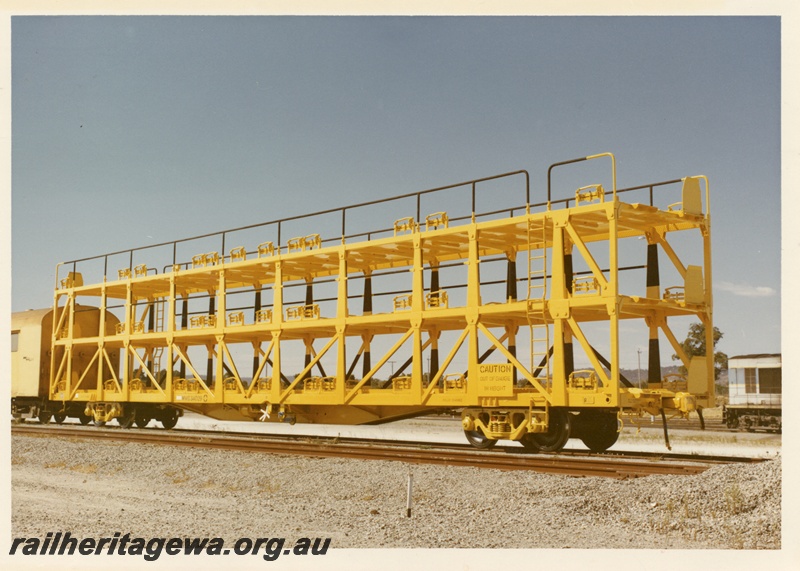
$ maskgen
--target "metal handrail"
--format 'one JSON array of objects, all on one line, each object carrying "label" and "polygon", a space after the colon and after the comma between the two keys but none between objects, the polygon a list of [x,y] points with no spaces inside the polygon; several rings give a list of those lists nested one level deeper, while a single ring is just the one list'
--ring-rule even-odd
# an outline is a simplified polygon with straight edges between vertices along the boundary
[{"label": "metal handrail", "polygon": [[612,194],[615,200],[617,191],[616,186],[616,163],[614,155],[607,152],[569,160],[555,163],[548,168],[547,179],[547,204],[549,210],[551,203],[551,175],[552,171],[555,167],[585,161],[591,160],[607,156],[611,158],[612,166],[612,191],[604,194]]},{"label": "metal handrail", "polygon": [[[110,257],[125,254],[129,254],[129,267],[133,269],[133,257],[135,252],[172,245],[173,253],[173,263],[163,266],[162,273],[176,266],[188,267],[192,262],[177,262],[177,248],[179,244],[216,236],[221,237],[221,261],[223,262],[230,257],[225,255],[225,235],[240,231],[277,225],[278,237],[276,244],[277,254],[286,246],[281,244],[281,231],[284,223],[330,214],[341,213],[342,233],[339,238],[328,238],[321,240],[323,244],[338,241],[344,242],[350,239],[366,237],[369,241],[376,234],[391,232],[392,228],[384,228],[363,232],[347,234],[347,212],[360,208],[412,198],[416,198],[416,221],[421,217],[421,197],[430,194],[462,187],[470,187],[471,214],[450,218],[451,222],[470,220],[474,222],[479,218],[507,212],[512,218],[516,212],[529,212],[534,208],[550,208],[561,203],[567,207],[576,199],[572,198],[552,200],[551,181],[551,173],[555,167],[607,156],[612,159],[613,188],[603,194],[615,196],[619,194],[639,190],[649,189],[649,205],[654,206],[654,188],[682,182],[681,178],[620,189],[616,189],[616,172],[614,156],[609,152],[552,164],[548,169],[547,190],[547,202],[530,203],[530,184],[529,175],[526,170],[519,170],[387,198],[374,200],[275,220],[247,225],[222,231],[213,232],[180,239],[142,246],[68,261],[57,264],[55,285],[57,290],[60,266],[72,265],[72,271],[77,272],[77,263],[104,259],[103,276],[107,280],[108,272],[108,262]],[[525,204],[484,212],[476,212],[477,185],[481,183],[521,175],[525,177]],[[153,271],[158,272],[155,268],[148,268],[148,272]],[[708,190],[706,181],[706,195]]]},{"label": "metal handrail", "polygon": [[[197,235],[191,237],[133,248],[62,262],[57,265],[57,273],[60,266],[72,264],[75,272],[77,263],[104,259],[103,276],[107,279],[108,271],[108,260],[111,256],[129,254],[129,266],[133,268],[133,254],[143,250],[173,245],[173,263],[163,268],[186,264],[177,260],[177,244],[217,236],[221,237],[221,253],[224,260],[226,234],[257,228],[277,225],[277,234],[276,249],[279,253],[282,246],[281,239],[282,225],[285,223],[330,214],[341,213],[342,234],[340,238],[327,238],[324,242],[339,240],[343,242],[350,238],[366,236],[384,231],[379,230],[348,235],[346,226],[347,222],[347,212],[360,208],[416,197],[416,219],[420,220],[421,210],[421,198],[425,195],[466,186],[470,187],[472,211],[471,219],[489,214],[487,213],[475,213],[477,184],[520,175],[525,177],[525,204],[530,203],[530,178],[527,170],[518,170],[495,175],[387,198],[374,200],[341,207],[323,210],[312,213],[287,217],[266,222],[252,224],[226,230]],[[519,206],[504,211],[521,209]]]}]

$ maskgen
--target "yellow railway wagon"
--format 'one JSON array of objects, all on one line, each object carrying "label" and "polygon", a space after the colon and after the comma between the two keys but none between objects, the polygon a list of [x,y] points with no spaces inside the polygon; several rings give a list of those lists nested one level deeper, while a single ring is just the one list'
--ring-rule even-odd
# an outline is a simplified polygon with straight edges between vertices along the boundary
[{"label": "yellow railway wagon", "polygon": [[[345,424],[373,424],[442,411],[459,411],[467,439],[476,447],[491,447],[499,440],[515,440],[531,450],[561,450],[569,437],[581,439],[591,450],[605,450],[616,441],[624,416],[686,416],[714,402],[713,359],[686,356],[668,323],[672,318],[698,318],[712,335],[711,247],[708,180],[701,175],[617,190],[615,157],[605,153],[554,164],[548,171],[547,201],[531,202],[528,172],[518,171],[392,198],[59,264],[56,277],[49,373],[49,400],[63,404],[86,396],[85,412],[97,422],[153,416],[154,407],[189,410],[220,419]],[[583,185],[566,198],[552,197],[551,175],[566,166],[595,159],[611,164],[609,189],[600,184]],[[620,324],[637,324],[649,349],[647,380],[637,387],[620,373]],[[664,338],[687,367],[688,376],[662,378],[659,351]],[[667,257],[678,283],[661,288],[658,255]],[[81,306],[96,307],[98,327],[78,327]],[[501,208],[493,203],[500,188],[513,194],[515,205]],[[219,244],[213,251],[178,253],[212,240]],[[259,237],[254,243],[230,244],[244,234]],[[638,269],[646,280],[623,277]],[[675,200],[661,207],[653,196]],[[156,263],[139,262],[151,253]],[[589,367],[576,371],[576,359]]]}]

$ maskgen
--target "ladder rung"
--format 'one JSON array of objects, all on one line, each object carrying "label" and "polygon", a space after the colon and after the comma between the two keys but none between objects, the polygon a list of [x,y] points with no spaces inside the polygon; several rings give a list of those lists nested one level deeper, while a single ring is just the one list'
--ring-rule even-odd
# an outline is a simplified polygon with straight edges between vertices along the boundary
[{"label": "ladder rung", "polygon": [[528,219],[527,227],[528,251],[528,298],[527,317],[530,329],[530,340],[531,372],[536,371],[540,374],[535,375],[534,379],[544,385],[550,385],[550,356],[549,343],[550,335],[549,326],[543,306],[532,308],[530,302],[544,302],[547,294],[547,225],[546,220],[536,220]]}]

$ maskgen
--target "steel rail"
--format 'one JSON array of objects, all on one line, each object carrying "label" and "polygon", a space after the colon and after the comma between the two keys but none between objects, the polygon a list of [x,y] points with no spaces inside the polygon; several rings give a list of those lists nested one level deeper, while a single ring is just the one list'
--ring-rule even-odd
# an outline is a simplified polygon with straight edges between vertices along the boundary
[{"label": "steel rail", "polygon": [[13,425],[12,434],[120,441],[143,444],[173,445],[225,450],[319,457],[335,457],[368,460],[401,461],[411,463],[463,466],[509,470],[525,470],[562,475],[606,477],[621,479],[657,474],[676,475],[692,475],[701,473],[720,460],[696,457],[688,461],[665,460],[661,458],[627,459],[618,456],[600,455],[579,457],[562,454],[551,455],[509,452],[508,448],[492,451],[480,451],[435,444],[405,446],[377,441],[348,442],[310,437],[304,439],[264,438],[260,435],[250,435],[164,431],[108,429],[58,426]]}]

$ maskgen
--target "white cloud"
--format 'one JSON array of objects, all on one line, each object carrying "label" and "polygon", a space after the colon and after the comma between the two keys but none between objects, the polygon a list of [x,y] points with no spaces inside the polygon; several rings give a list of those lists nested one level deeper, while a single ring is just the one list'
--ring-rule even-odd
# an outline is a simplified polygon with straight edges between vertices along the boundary
[{"label": "white cloud", "polygon": [[714,284],[716,289],[734,294],[735,295],[746,297],[770,297],[776,295],[777,291],[773,288],[766,286],[755,286],[744,284],[739,284],[723,281],[718,281]]}]

